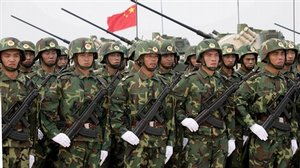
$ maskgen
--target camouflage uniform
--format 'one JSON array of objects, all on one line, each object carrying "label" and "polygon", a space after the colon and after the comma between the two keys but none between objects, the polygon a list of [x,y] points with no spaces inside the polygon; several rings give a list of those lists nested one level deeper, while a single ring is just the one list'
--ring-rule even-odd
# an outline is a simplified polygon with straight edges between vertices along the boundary
[{"label": "camouflage uniform", "polygon": [[[91,71],[89,76],[85,76],[78,71],[75,66],[75,71],[69,71],[65,72],[59,76],[56,82],[51,85],[50,89],[43,102],[41,116],[43,129],[47,137],[51,138],[58,134],[60,131],[56,125],[56,121],[64,121],[66,127],[64,130],[71,127],[72,125],[82,113],[98,92],[106,86],[106,81],[98,76],[90,70]],[[81,129],[78,135],[75,135],[74,139],[72,139],[71,146],[67,148],[59,148],[57,167],[96,167],[99,165],[100,151],[102,149],[108,149],[110,140],[107,109],[99,105],[92,114],[96,120],[88,119]],[[69,53],[70,57],[74,60],[75,54],[80,53],[94,53],[94,61],[97,57],[97,53],[95,47],[94,42],[87,38],[80,38],[70,42]],[[105,99],[101,101],[106,101]]]},{"label": "camouflage uniform", "polygon": [[[3,167],[29,167],[29,156],[33,143],[33,139],[35,132],[31,132],[28,126],[25,125],[24,122],[19,121],[11,134],[7,138],[2,140],[3,146]],[[3,124],[10,121],[12,113],[16,111],[13,111],[8,115],[8,110],[16,103],[17,107],[21,104],[24,99],[29,93],[33,86],[29,79],[24,74],[19,72],[16,79],[10,79],[4,72],[0,72],[0,87],[2,94],[2,106],[3,118],[2,120]],[[0,56],[3,51],[14,49],[21,51],[20,52],[21,57],[20,61],[23,61],[25,58],[25,54],[22,45],[18,39],[12,37],[4,38],[0,41]],[[29,116],[35,112],[31,110],[25,113],[23,117],[29,125],[35,125],[36,120],[29,120]],[[23,139],[22,140],[12,136],[10,136],[16,132],[22,134],[27,138]],[[2,62],[0,59],[0,63]],[[17,110],[18,108],[14,109]]]},{"label": "camouflage uniform", "polygon": [[[244,122],[245,122],[248,127],[252,126],[256,123],[263,124],[269,114],[267,110],[272,103],[276,101],[276,98],[285,94],[287,90],[287,85],[284,77],[280,74],[276,75],[264,68],[260,73],[252,77],[241,85],[236,94],[235,102]],[[296,136],[297,124],[294,118],[288,120],[286,116],[283,116],[279,121],[283,124],[287,124],[291,127],[290,131],[271,128],[268,131],[268,140],[264,141],[259,139],[256,135],[250,136],[249,167],[287,167],[290,159],[292,156],[292,152],[290,148],[290,138]],[[260,51],[261,60],[265,62],[270,52],[278,50],[286,50],[282,40],[276,39],[270,39],[262,44],[262,47]],[[273,105],[276,106],[278,102]]]},{"label": "camouflage uniform", "polygon": [[[120,43],[114,42],[107,42],[101,47],[100,54],[102,59],[100,63],[104,64],[103,68],[101,71],[97,71],[97,73],[107,81],[110,83],[112,79],[116,77],[118,81],[118,82],[115,83],[118,84],[120,80],[124,77],[123,73],[116,76],[116,74],[111,75],[108,71],[107,67],[106,67],[108,55],[117,52],[121,54],[121,64],[124,59],[124,53],[125,53],[124,49]],[[103,166],[102,164],[102,167],[124,167],[123,157],[125,150],[124,145],[122,145],[122,141],[120,137],[115,135],[112,131],[111,136],[111,145],[108,153],[108,157],[105,161]],[[110,90],[108,95],[108,99],[109,103],[108,102],[109,107],[108,107],[110,110],[111,100],[111,94],[112,94],[114,90]],[[120,64],[118,68],[117,66],[116,69],[120,69]],[[111,88],[115,89],[116,85]]]},{"label": "camouflage uniform", "polygon": [[[133,130],[142,118],[140,115],[146,115],[144,114],[138,114],[138,111],[142,109],[147,103],[149,101],[157,98],[163,88],[164,81],[156,75],[149,78],[145,75],[143,71],[139,70],[137,73],[131,74],[123,78],[115,90],[112,95],[111,106],[112,117],[111,122],[113,130],[119,137],[129,130]],[[162,123],[155,118],[153,121],[149,122],[149,128],[156,130],[162,130],[162,134],[156,135],[152,132],[147,131],[141,134],[139,144],[136,146],[132,146],[126,142],[125,143],[126,150],[124,158],[125,167],[163,167],[165,156],[165,149],[166,145],[173,146],[174,144],[174,129],[175,125],[174,120],[174,116],[171,107],[172,101],[171,103],[168,96],[158,114],[164,119]],[[154,53],[159,54],[159,47],[156,42],[150,41],[145,41],[138,44],[135,52],[138,61],[142,62],[138,57],[142,57],[146,54]],[[148,105],[145,109],[149,109]]]},{"label": "camouflage uniform", "polygon": [[[41,120],[40,117],[40,113],[41,103],[45,97],[45,94],[48,92],[51,85],[56,79],[58,75],[58,74],[53,73],[49,73],[42,69],[41,65],[40,68],[35,71],[27,75],[40,89],[39,94],[40,92],[40,95],[38,99],[39,100],[36,109],[37,107],[39,121]],[[45,138],[43,140],[39,140],[35,147],[36,153],[36,160],[34,164],[34,167],[43,167],[47,166],[52,167],[49,165],[53,164],[53,158],[49,158],[49,155],[47,159],[46,160],[47,155],[56,149],[53,147],[53,143],[50,142],[53,141]],[[35,60],[40,59],[41,59],[42,52],[53,49],[57,51],[57,57],[61,56],[60,55],[60,49],[57,42],[54,38],[49,37],[47,38],[43,38],[38,41],[36,45],[36,51]],[[42,87],[42,84],[47,77],[48,81]],[[37,127],[41,128],[41,126],[39,122]],[[48,161],[48,159],[52,160]]]},{"label": "camouflage uniform", "polygon": [[[224,123],[222,113],[218,110],[212,112],[211,115],[222,122],[221,128],[206,122],[200,125],[198,131],[194,132],[191,132],[185,128],[185,135],[189,140],[187,147],[188,152],[186,156],[188,167],[224,167],[228,148],[228,143],[227,145],[228,138],[234,138],[233,135],[234,123],[232,111],[230,112],[225,109],[228,113]],[[210,76],[200,67],[198,70],[187,75],[180,81],[174,89],[174,93],[176,96],[176,112],[177,120],[180,122],[187,118],[195,118],[201,111],[205,109],[207,104],[216,100],[222,93],[225,89],[225,87],[221,80],[221,75],[217,72]],[[210,50],[217,50],[221,58],[221,50],[218,44],[215,40],[207,39],[199,43],[196,49],[196,58],[199,62],[200,58],[203,67],[205,65],[202,54]]]}]

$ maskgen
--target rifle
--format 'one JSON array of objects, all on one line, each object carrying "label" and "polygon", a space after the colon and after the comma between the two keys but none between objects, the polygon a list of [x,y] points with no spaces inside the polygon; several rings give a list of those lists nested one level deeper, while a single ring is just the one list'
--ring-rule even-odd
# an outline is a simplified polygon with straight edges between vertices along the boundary
[{"label": "rifle", "polygon": [[[232,93],[233,93],[238,89],[240,85],[256,73],[257,73],[258,69],[258,67],[256,70],[249,73],[243,78],[238,82],[236,82],[233,84],[222,93],[222,95],[207,108],[201,111],[194,119],[199,125],[206,121],[210,120],[208,119],[215,120],[215,118],[210,115],[212,112],[222,107],[224,103]],[[218,127],[222,128],[223,127],[223,123],[217,123]],[[226,114],[222,109],[221,111],[224,117]],[[212,122],[214,122],[213,120]]]},{"label": "rifle", "polygon": [[[3,116],[3,120],[8,124],[4,124],[3,128],[2,126],[2,135],[3,139],[6,139],[8,136],[14,139],[24,141],[28,139],[28,137],[27,135],[23,133],[19,133],[14,131],[13,128],[15,128],[16,124],[21,120],[26,127],[30,126],[29,125],[29,123],[24,119],[22,119],[23,115],[29,110],[29,108],[34,100],[39,94],[40,89],[45,86],[50,79],[53,75],[54,74],[48,74],[44,80],[42,82],[40,87],[38,88],[34,87],[30,92],[23,100],[20,106],[17,108],[18,103],[15,103],[9,108],[7,113]],[[12,116],[8,116],[11,114],[12,114]],[[17,111],[14,113],[12,112]]]},{"label": "rifle", "polygon": [[[290,102],[291,102],[291,96],[293,96],[299,88],[300,82],[295,82],[289,89],[278,105],[276,106],[274,110],[271,110],[271,108],[268,108],[268,110],[270,113],[270,114],[267,119],[266,119],[262,125],[263,129],[264,127],[266,131],[267,130],[273,126],[275,126],[274,125],[279,117],[280,117],[283,112],[287,115],[288,114],[286,109],[286,105]],[[282,129],[289,130],[284,128],[284,125],[281,125]],[[279,121],[278,123],[280,123]]]},{"label": "rifle", "polygon": [[102,30],[109,34],[110,34],[115,37],[128,44],[131,45],[133,44],[133,42],[123,37],[109,31],[89,21],[69,11],[63,8],[60,9],[82,20]]},{"label": "rifle", "polygon": [[10,16],[22,22],[35,28],[52,36],[62,41],[67,44],[70,44],[70,41],[67,40],[53,34],[45,30],[38,27],[23,20],[15,16],[12,15]]},{"label": "rifle", "polygon": [[[172,90],[175,85],[179,82],[181,78],[181,74],[177,74],[174,79],[170,85],[166,85],[155,101],[150,108],[146,114],[144,118],[142,118],[140,122],[138,122],[137,126],[134,128],[132,132],[139,137],[145,130],[147,127],[149,123],[149,121],[153,119],[157,113],[161,105],[166,97]],[[137,112],[139,113],[137,114],[145,114],[143,112],[145,108],[143,108]]]},{"label": "rifle", "polygon": [[121,71],[118,71],[110,83],[107,87],[102,89],[96,94],[94,98],[88,105],[85,109],[79,116],[77,120],[73,123],[71,127],[66,130],[65,133],[71,140],[79,133],[82,128],[84,123],[92,116],[92,114],[96,108],[97,107],[99,106],[99,102],[107,95],[110,89],[113,89],[110,87],[116,87],[116,83],[120,81],[116,79],[118,79]]},{"label": "rifle", "polygon": [[296,31],[281,25],[276,23],[274,23],[275,25],[290,31],[299,35],[300,35],[300,33]]},{"label": "rifle", "polygon": [[183,27],[188,29],[194,32],[198,35],[204,38],[211,39],[215,39],[214,37],[199,30],[197,30],[191,27],[176,20],[159,12],[147,6],[140,3],[135,0],[131,0],[131,2],[135,3],[140,6],[151,11],[152,12],[153,12],[169,20],[178,24]]}]

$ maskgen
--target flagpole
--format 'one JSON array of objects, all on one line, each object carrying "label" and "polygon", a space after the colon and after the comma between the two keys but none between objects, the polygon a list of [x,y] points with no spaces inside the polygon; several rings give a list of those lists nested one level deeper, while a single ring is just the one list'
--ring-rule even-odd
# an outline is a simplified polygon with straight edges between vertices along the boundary
[{"label": "flagpole", "polygon": [[240,11],[239,6],[240,8],[239,4],[239,0],[237,0],[237,11],[238,19],[237,17],[238,21],[238,24],[240,24]]},{"label": "flagpole", "polygon": [[[136,5],[136,38],[134,39],[138,40],[139,39],[138,36],[138,5]],[[136,1],[137,1],[138,0],[136,0]]]},{"label": "flagpole", "polygon": [[296,43],[295,40],[295,0],[293,0],[293,28],[294,32],[293,33],[293,37],[294,43]]},{"label": "flagpole", "polygon": [[[164,33],[164,29],[163,20],[163,16],[161,16],[161,24],[162,28],[161,26],[162,32],[162,36]],[[163,9],[162,0],[160,1],[161,3],[161,12],[163,15]]]}]

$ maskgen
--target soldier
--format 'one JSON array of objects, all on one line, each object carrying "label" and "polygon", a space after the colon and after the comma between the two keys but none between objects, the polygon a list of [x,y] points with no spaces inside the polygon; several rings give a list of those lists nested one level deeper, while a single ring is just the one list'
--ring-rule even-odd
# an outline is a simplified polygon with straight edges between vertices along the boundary
[{"label": "soldier", "polygon": [[142,41],[135,41],[131,47],[129,48],[128,53],[128,58],[127,58],[128,60],[126,61],[128,65],[127,66],[127,70],[129,73],[129,74],[138,72],[138,71],[140,68],[141,67],[138,62],[135,61],[135,56],[136,46]]},{"label": "soldier", "polygon": [[68,50],[67,48],[63,46],[59,46],[61,55],[59,56],[57,61],[56,66],[57,71],[59,71],[63,68],[67,68],[69,64]]},{"label": "soldier", "polygon": [[[131,131],[136,127],[147,111],[150,108],[152,100],[156,99],[162,90],[165,82],[154,73],[158,64],[159,45],[153,41],[141,41],[136,47],[135,55],[136,59],[135,60],[141,67],[138,72],[124,77],[115,90],[112,95],[111,106],[111,110],[112,114],[111,123],[114,132],[125,141],[126,153],[125,151],[124,161],[125,167],[163,167],[164,163],[170,158],[173,152],[174,138],[174,117],[171,106],[171,97],[166,98],[156,117],[151,120],[146,130],[138,137]],[[145,108],[147,110],[140,111]]]},{"label": "soldier", "polygon": [[[287,91],[287,84],[283,76],[280,72],[284,66],[286,49],[283,40],[273,38],[264,42],[260,50],[260,56],[265,65],[264,69],[259,73],[243,83],[237,91],[235,96],[236,96],[235,102],[243,120],[253,133],[254,135],[250,137],[249,156],[249,167],[288,167],[289,161],[297,149],[297,141],[292,137],[296,137],[297,123],[294,117],[290,118],[284,114],[275,119],[274,127],[270,128],[269,130],[265,130],[261,125],[265,122],[268,116],[271,112],[270,109],[274,109],[278,104],[281,96],[285,95]],[[287,112],[292,116],[292,112]]]},{"label": "soldier", "polygon": [[22,63],[21,61],[20,67],[20,71],[24,73],[25,73],[25,75],[30,73],[34,71],[33,70],[32,68],[34,64],[35,52],[35,46],[32,42],[28,41],[21,41],[21,42],[23,45],[23,47],[25,51],[25,59]]},{"label": "soldier", "polygon": [[225,87],[217,70],[222,53],[218,43],[212,39],[205,39],[199,43],[196,49],[196,58],[197,62],[201,62],[201,67],[196,71],[184,76],[184,78],[178,83],[173,92],[177,99],[176,102],[176,116],[178,121],[185,127],[185,134],[189,140],[189,141],[186,147],[188,151],[186,156],[188,167],[224,167],[227,153],[229,156],[235,148],[233,132],[234,126],[233,111],[228,111],[226,116],[218,110],[211,113],[214,121],[207,120],[199,126],[197,122],[193,119],[203,110],[206,108],[207,104],[213,103],[225,89]]},{"label": "soldier", "polygon": [[200,63],[197,63],[196,60],[196,46],[190,46],[186,49],[185,53],[185,57],[184,64],[187,65],[186,70],[185,68],[185,73],[188,74],[194,71],[198,70],[199,66],[200,68]]},{"label": "soldier", "polygon": [[[248,143],[245,142],[248,140],[248,133],[246,124],[242,121],[239,112],[235,108],[235,131],[236,145],[236,149],[229,158],[226,163],[226,167],[232,167],[236,168],[243,167],[249,167],[248,148]],[[238,63],[242,64],[241,65],[239,69],[233,74],[234,78],[241,80],[249,73],[253,70],[256,64],[258,55],[257,50],[253,47],[249,45],[244,45],[239,48],[238,52],[240,56]]]},{"label": "soldier", "polygon": [[[43,106],[42,121],[45,134],[50,137],[57,136],[61,134],[63,135],[62,142],[67,142],[68,136],[60,131],[54,123],[58,120],[65,121],[65,128],[61,129],[62,130],[70,129],[77,120],[82,116],[85,111],[87,106],[94,100],[96,94],[102,89],[106,87],[106,81],[102,78],[96,75],[93,71],[93,64],[98,55],[93,41],[88,38],[79,38],[71,41],[69,48],[69,56],[74,62],[74,71],[67,71],[63,73],[51,87],[49,93],[43,102]],[[71,146],[67,146],[71,143],[65,144],[60,144],[64,147],[69,147],[67,148],[59,148],[57,167],[95,167],[99,166],[100,161],[104,161],[107,156],[107,150],[109,146],[110,138],[107,111],[105,105],[106,98],[103,98],[99,104],[99,106],[93,110],[92,114],[86,122],[82,126],[78,134],[73,137]]]},{"label": "soldier", "polygon": [[[56,79],[58,75],[55,72],[55,67],[58,57],[60,57],[60,49],[58,44],[55,39],[50,37],[40,39],[36,44],[36,48],[34,61],[39,60],[41,66],[37,70],[27,75],[40,88],[40,97],[38,98],[39,102],[37,108],[38,113],[40,112],[41,102],[44,98],[45,93],[47,93],[51,85]],[[36,151],[36,161],[33,167],[45,167],[46,165],[50,167],[53,163],[54,156],[58,154],[51,155],[53,156],[48,156],[48,154],[53,152],[56,153],[56,148],[54,148],[51,140],[45,139],[41,140],[42,134],[40,131],[40,136],[39,140],[35,147]],[[40,123],[38,123],[38,127],[41,128]],[[44,86],[41,85],[47,80]]]},{"label": "soldier", "polygon": [[[114,77],[116,77],[118,81],[122,78],[123,74],[119,74],[119,76],[116,76],[118,71],[120,71],[121,65],[124,60],[124,49],[120,43],[116,42],[106,42],[101,48],[100,53],[102,58],[101,63],[104,64],[102,70],[97,72],[100,75],[108,81],[111,82]],[[107,159],[102,167],[124,167],[123,156],[125,150],[123,144],[122,146],[122,142],[121,137],[117,136],[116,135],[112,133],[111,136],[111,147],[109,150],[109,154]],[[109,93],[109,100],[110,102],[110,97],[111,95],[114,90],[110,90]],[[116,84],[118,83],[120,82],[116,82]]]},{"label": "soldier", "polygon": [[[4,38],[0,40],[0,63],[2,63],[2,72],[0,72],[0,87],[2,94],[2,109],[3,113],[1,118],[3,123],[2,128],[4,124],[11,122],[12,116],[16,111],[20,104],[29,93],[33,86],[29,79],[22,73],[18,71],[21,62],[25,60],[25,52],[19,40],[15,38],[11,37]],[[32,148],[34,137],[36,130],[31,132],[28,125],[34,125],[37,119],[29,120],[29,115],[35,112],[31,111],[27,111],[24,115],[22,120],[18,121],[15,127],[12,132],[7,138],[2,140],[3,154],[3,167],[31,167],[34,161],[34,151],[31,150]],[[14,110],[10,113],[8,112],[11,107]]]},{"label": "soldier", "polygon": [[226,85],[227,86],[229,86],[234,82],[239,80],[233,74],[235,73],[234,68],[234,67],[237,63],[239,58],[239,55],[237,51],[235,51],[235,49],[233,45],[227,43],[222,45],[222,53],[221,66],[219,70],[219,72],[224,80]]}]

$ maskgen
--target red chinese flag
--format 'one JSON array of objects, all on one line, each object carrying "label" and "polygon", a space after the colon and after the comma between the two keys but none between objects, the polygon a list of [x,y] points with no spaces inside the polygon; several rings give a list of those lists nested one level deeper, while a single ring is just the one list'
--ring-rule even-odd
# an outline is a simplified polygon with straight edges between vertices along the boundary
[{"label": "red chinese flag", "polygon": [[121,13],[113,15],[109,17],[108,17],[107,21],[108,27],[108,31],[113,32],[124,29],[131,27],[136,26],[136,5],[134,5],[130,7],[125,11]]}]

